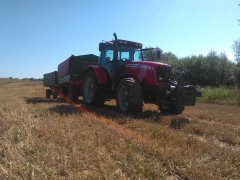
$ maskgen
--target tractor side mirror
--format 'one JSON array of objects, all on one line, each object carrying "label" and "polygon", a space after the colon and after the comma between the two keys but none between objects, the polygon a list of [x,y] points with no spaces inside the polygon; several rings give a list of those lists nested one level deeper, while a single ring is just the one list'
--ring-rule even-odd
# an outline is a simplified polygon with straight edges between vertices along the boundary
[{"label": "tractor side mirror", "polygon": [[99,51],[101,52],[105,50],[105,43],[99,43]]},{"label": "tractor side mirror", "polygon": [[161,55],[161,50],[159,49],[157,49],[157,59],[160,59]]}]

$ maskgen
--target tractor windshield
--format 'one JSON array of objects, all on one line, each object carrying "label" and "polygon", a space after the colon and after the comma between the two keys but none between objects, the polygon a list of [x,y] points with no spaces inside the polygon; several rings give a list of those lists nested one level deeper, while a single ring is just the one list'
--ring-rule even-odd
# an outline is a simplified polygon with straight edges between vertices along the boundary
[{"label": "tractor windshield", "polygon": [[[153,48],[140,49],[135,47],[120,45],[118,47],[118,61],[135,61],[133,62],[142,61],[156,61],[158,59],[157,56],[157,49]],[[109,50],[107,51],[111,51],[112,55],[111,54],[113,60],[113,47],[109,46],[107,49]]]},{"label": "tractor windshield", "polygon": [[134,61],[143,61],[142,58],[142,51],[140,50],[135,50],[134,53]]},{"label": "tractor windshield", "polygon": [[148,48],[144,49],[141,49],[135,50],[134,55],[134,61],[157,61],[158,57],[157,59],[157,49],[153,48]]}]

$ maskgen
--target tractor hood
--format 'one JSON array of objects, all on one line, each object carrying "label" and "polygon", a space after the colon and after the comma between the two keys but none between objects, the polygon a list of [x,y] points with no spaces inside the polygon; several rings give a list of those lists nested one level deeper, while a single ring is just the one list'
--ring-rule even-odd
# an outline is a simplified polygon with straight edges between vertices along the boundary
[{"label": "tractor hood", "polygon": [[149,84],[147,85],[154,86],[161,86],[168,83],[169,79],[171,66],[170,65],[158,62],[141,61],[139,62],[128,62],[125,66],[123,74],[131,74],[142,83]]},{"label": "tractor hood", "polygon": [[140,61],[138,62],[130,62],[126,64],[126,67],[129,68],[135,68],[146,69],[150,69],[156,67],[160,67],[158,66],[162,67],[171,68],[171,66],[170,65],[158,62],[146,61]]}]

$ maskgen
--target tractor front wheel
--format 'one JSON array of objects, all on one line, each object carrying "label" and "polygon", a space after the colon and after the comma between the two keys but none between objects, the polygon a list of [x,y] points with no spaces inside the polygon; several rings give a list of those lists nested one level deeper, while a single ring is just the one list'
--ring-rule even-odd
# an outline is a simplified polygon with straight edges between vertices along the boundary
[{"label": "tractor front wheel", "polygon": [[181,114],[184,110],[184,106],[182,106],[177,102],[169,102],[167,103],[163,103],[159,105],[159,108],[161,112],[169,114]]}]

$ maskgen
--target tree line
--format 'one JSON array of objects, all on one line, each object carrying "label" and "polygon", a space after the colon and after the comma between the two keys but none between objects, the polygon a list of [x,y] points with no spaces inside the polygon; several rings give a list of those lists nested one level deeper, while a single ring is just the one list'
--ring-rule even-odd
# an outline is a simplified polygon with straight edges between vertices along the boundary
[{"label": "tree line", "polygon": [[34,77],[26,78],[18,78],[8,77],[8,79],[9,79],[13,80],[11,79],[18,80],[23,80],[36,81],[41,81],[44,79],[42,78],[32,78]]},{"label": "tree line", "polygon": [[240,87],[240,62],[238,63],[231,62],[224,53],[217,54],[215,51],[210,51],[208,55],[205,56],[201,55],[195,56],[195,55],[187,57],[182,58],[178,58],[176,55],[171,52],[162,52],[161,58],[158,61],[172,65],[172,76],[174,79],[178,79],[181,71],[183,76],[184,81],[195,85],[216,87],[221,86],[235,86]]}]

